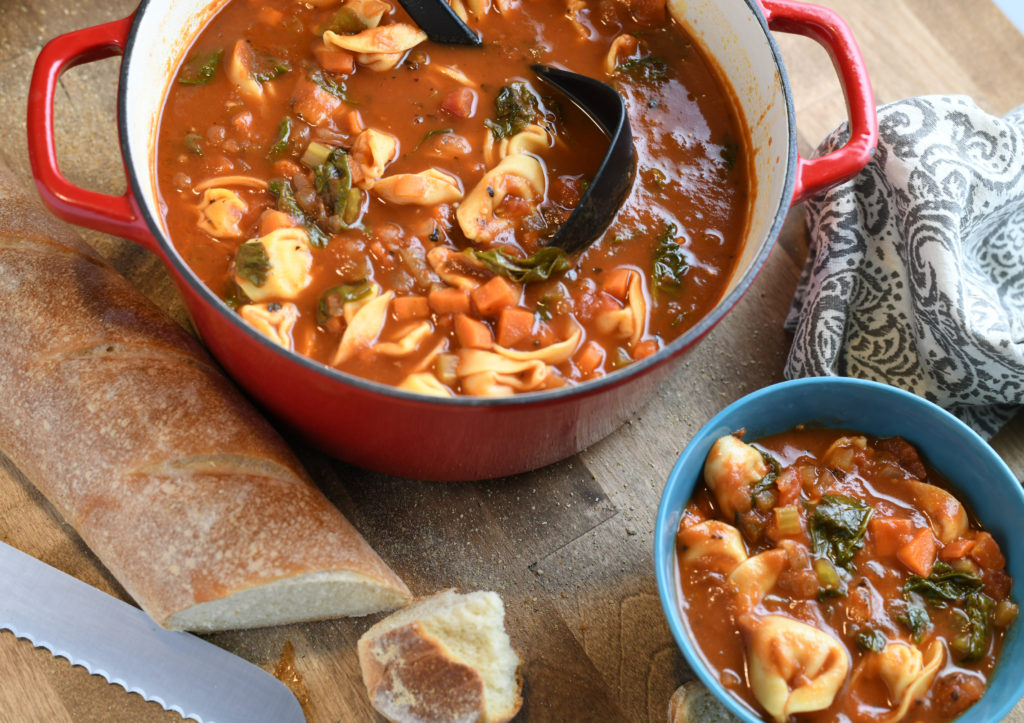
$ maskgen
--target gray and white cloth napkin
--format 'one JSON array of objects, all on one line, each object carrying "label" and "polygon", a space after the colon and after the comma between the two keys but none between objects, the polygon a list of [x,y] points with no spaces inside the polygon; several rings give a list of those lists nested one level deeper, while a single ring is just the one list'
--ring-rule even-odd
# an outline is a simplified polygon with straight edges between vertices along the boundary
[{"label": "gray and white cloth napkin", "polygon": [[[1002,118],[986,113],[964,96],[935,96],[907,99],[879,109],[880,142],[874,159],[858,177],[807,202],[807,220],[811,246],[785,325],[795,336],[785,369],[786,378],[838,375],[871,379],[904,388],[948,409],[988,439],[1024,404],[1024,105]],[[846,135],[845,125],[833,133],[818,151],[824,153],[843,145]]]}]

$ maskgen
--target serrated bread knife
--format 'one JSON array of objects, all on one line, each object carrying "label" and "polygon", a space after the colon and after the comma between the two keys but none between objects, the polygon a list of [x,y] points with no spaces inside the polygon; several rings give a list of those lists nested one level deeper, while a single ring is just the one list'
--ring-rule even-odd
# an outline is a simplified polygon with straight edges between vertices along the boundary
[{"label": "serrated bread knife", "polygon": [[289,689],[273,676],[245,660],[191,634],[164,630],[143,612],[0,541],[0,627],[86,670],[179,714],[204,723],[295,723],[306,721],[300,705]]}]

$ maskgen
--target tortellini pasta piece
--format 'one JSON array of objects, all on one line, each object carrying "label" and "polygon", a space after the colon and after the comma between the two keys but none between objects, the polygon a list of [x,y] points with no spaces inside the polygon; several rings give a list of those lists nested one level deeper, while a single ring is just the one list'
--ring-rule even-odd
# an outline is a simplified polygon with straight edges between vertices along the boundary
[{"label": "tortellini pasta piece", "polygon": [[748,611],[753,609],[775,585],[781,573],[787,567],[788,555],[785,549],[775,548],[746,559],[729,574],[728,583],[736,595],[739,608]]},{"label": "tortellini pasta piece", "polygon": [[287,227],[275,230],[264,236],[241,245],[236,255],[234,274],[235,281],[250,300],[258,302],[270,299],[293,299],[310,283],[313,258],[308,237],[302,228]]},{"label": "tortellini pasta piece", "polygon": [[344,313],[347,323],[337,350],[331,361],[331,365],[337,365],[349,359],[362,349],[370,347],[378,337],[386,322],[389,304],[394,295],[392,290],[369,299],[346,303]]},{"label": "tortellini pasta piece", "polygon": [[610,75],[615,74],[619,65],[628,57],[636,53],[639,43],[638,39],[635,36],[625,33],[618,35],[613,41],[605,58],[605,71]]},{"label": "tortellini pasta piece", "polygon": [[357,20],[366,28],[374,28],[379,25],[383,15],[391,11],[392,7],[391,5],[381,0],[345,0],[341,7],[353,14]]},{"label": "tortellini pasta piece", "polygon": [[822,710],[829,707],[846,678],[850,668],[849,656],[842,642],[827,633],[809,625],[781,615],[770,615],[748,622],[746,633],[750,685],[756,699],[777,723],[783,723],[796,713]]},{"label": "tortellini pasta piece", "polygon": [[554,343],[542,348],[526,351],[522,351],[506,348],[499,345],[494,346],[495,352],[509,359],[520,361],[538,360],[550,365],[555,365],[563,363],[572,357],[579,346],[583,332],[577,328],[566,340]]},{"label": "tortellini pasta piece", "polygon": [[428,321],[422,321],[411,326],[402,333],[398,341],[386,342],[380,342],[373,346],[374,352],[388,357],[401,357],[410,355],[418,349],[421,343],[433,333],[433,325]]},{"label": "tortellini pasta piece", "polygon": [[360,171],[356,185],[365,190],[369,190],[382,177],[387,166],[397,156],[398,141],[395,136],[372,128],[368,128],[359,133],[354,142],[350,154],[351,160],[358,165]]},{"label": "tortellini pasta piece", "polygon": [[866,671],[875,673],[884,681],[891,694],[892,700],[899,702],[887,723],[895,723],[905,717],[914,701],[922,697],[929,688],[944,660],[944,647],[940,641],[934,640],[930,643],[927,653],[929,662],[925,663],[920,649],[901,641],[889,642],[882,651],[873,655],[868,659]]},{"label": "tortellini pasta piece", "polygon": [[455,216],[465,236],[472,241],[492,241],[502,232],[512,227],[512,222],[496,215],[497,210],[507,195],[515,195],[534,205],[539,204],[546,192],[546,173],[540,161],[535,157],[524,154],[515,154],[506,157],[494,168],[487,172],[459,206]]},{"label": "tortellini pasta piece", "polygon": [[224,188],[209,188],[203,192],[203,196],[198,207],[200,212],[200,218],[197,224],[202,231],[219,238],[239,238],[243,232],[239,225],[248,207],[244,200],[235,192]]},{"label": "tortellini pasta piece", "polygon": [[491,166],[510,155],[526,153],[536,155],[550,148],[552,144],[552,138],[546,129],[536,124],[529,124],[521,131],[510,137],[503,138],[496,145],[490,129],[486,131],[484,138],[483,151],[484,158],[487,165]]},{"label": "tortellini pasta piece", "polygon": [[945,545],[966,533],[969,527],[969,521],[965,508],[953,495],[934,485],[913,479],[904,481],[911,489],[915,500],[928,519],[935,536]]},{"label": "tortellini pasta piece", "polygon": [[253,70],[257,62],[254,51],[250,43],[244,39],[240,39],[234,45],[228,56],[225,66],[227,77],[237,87],[244,98],[251,100],[258,100],[262,98],[264,90],[263,85],[257,78]]},{"label": "tortellini pasta piece", "polygon": [[436,246],[427,252],[427,260],[434,272],[449,286],[468,291],[472,290],[481,285],[487,273],[483,266],[461,253],[444,246]]},{"label": "tortellini pasta piece", "polygon": [[623,308],[604,312],[598,315],[595,321],[595,325],[603,334],[615,334],[627,341],[630,347],[634,347],[642,338],[647,325],[647,304],[641,275],[631,269],[626,300],[626,304]]},{"label": "tortellini pasta piece", "polygon": [[282,347],[290,350],[294,350],[292,332],[299,315],[298,307],[293,302],[271,302],[259,304],[249,304],[242,306],[239,310],[240,316],[258,331]]},{"label": "tortellini pasta piece", "polygon": [[464,194],[460,180],[456,177],[434,168],[414,174],[398,174],[382,178],[374,183],[373,190],[384,200],[397,205],[420,205],[433,206],[438,204],[455,202],[463,198]]},{"label": "tortellini pasta piece", "polygon": [[553,373],[551,368],[543,362],[537,360],[517,361],[493,352],[477,349],[462,348],[458,351],[459,361],[456,372],[465,393],[474,396],[489,397],[508,396],[518,392],[534,391],[543,388],[550,379]]},{"label": "tortellini pasta piece", "polygon": [[404,23],[392,23],[387,25],[372,27],[352,35],[341,35],[329,30],[324,33],[323,38],[325,44],[329,47],[339,48],[355,54],[357,62],[374,70],[381,71],[393,69],[401,60],[404,53],[427,39],[427,34],[414,26]]},{"label": "tortellini pasta piece", "polygon": [[747,552],[739,529],[718,520],[707,520],[697,524],[684,527],[677,533],[677,544],[681,546],[680,564],[683,568],[696,567],[729,575],[747,559]]},{"label": "tortellini pasta piece", "polygon": [[434,375],[428,372],[420,372],[409,375],[397,388],[430,396],[445,397],[451,397],[455,394]]},{"label": "tortellini pasta piece", "polygon": [[717,438],[709,453],[704,468],[704,476],[705,482],[714,495],[723,515],[728,519],[734,519],[737,514],[751,510],[751,488],[769,472],[768,467],[759,451],[732,434]]}]

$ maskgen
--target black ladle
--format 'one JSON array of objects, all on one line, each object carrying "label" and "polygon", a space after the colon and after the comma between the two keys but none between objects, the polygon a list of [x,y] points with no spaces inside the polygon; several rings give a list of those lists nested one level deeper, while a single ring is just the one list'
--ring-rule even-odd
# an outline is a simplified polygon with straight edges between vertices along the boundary
[{"label": "black ladle", "polygon": [[442,44],[452,44],[478,46],[482,45],[482,40],[478,34],[466,25],[445,0],[399,0],[399,2],[419,28],[425,32],[431,41]]},{"label": "black ladle", "polygon": [[531,66],[541,79],[563,92],[609,136],[610,144],[598,170],[573,212],[547,245],[561,249],[570,255],[587,247],[602,234],[611,222],[628,195],[636,173],[636,162],[630,123],[624,100],[614,88],[591,77],[552,67],[538,64]]}]

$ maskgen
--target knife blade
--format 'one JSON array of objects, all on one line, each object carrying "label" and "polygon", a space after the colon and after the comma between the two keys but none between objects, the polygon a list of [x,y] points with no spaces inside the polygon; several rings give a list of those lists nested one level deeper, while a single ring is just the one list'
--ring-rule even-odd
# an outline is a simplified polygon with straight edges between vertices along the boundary
[{"label": "knife blade", "polygon": [[271,721],[278,723],[297,723],[306,721],[300,705],[289,689],[278,679],[249,662],[191,634],[166,630],[155,623],[147,614],[0,541],[0,627],[86,670],[183,716],[204,723]]}]

